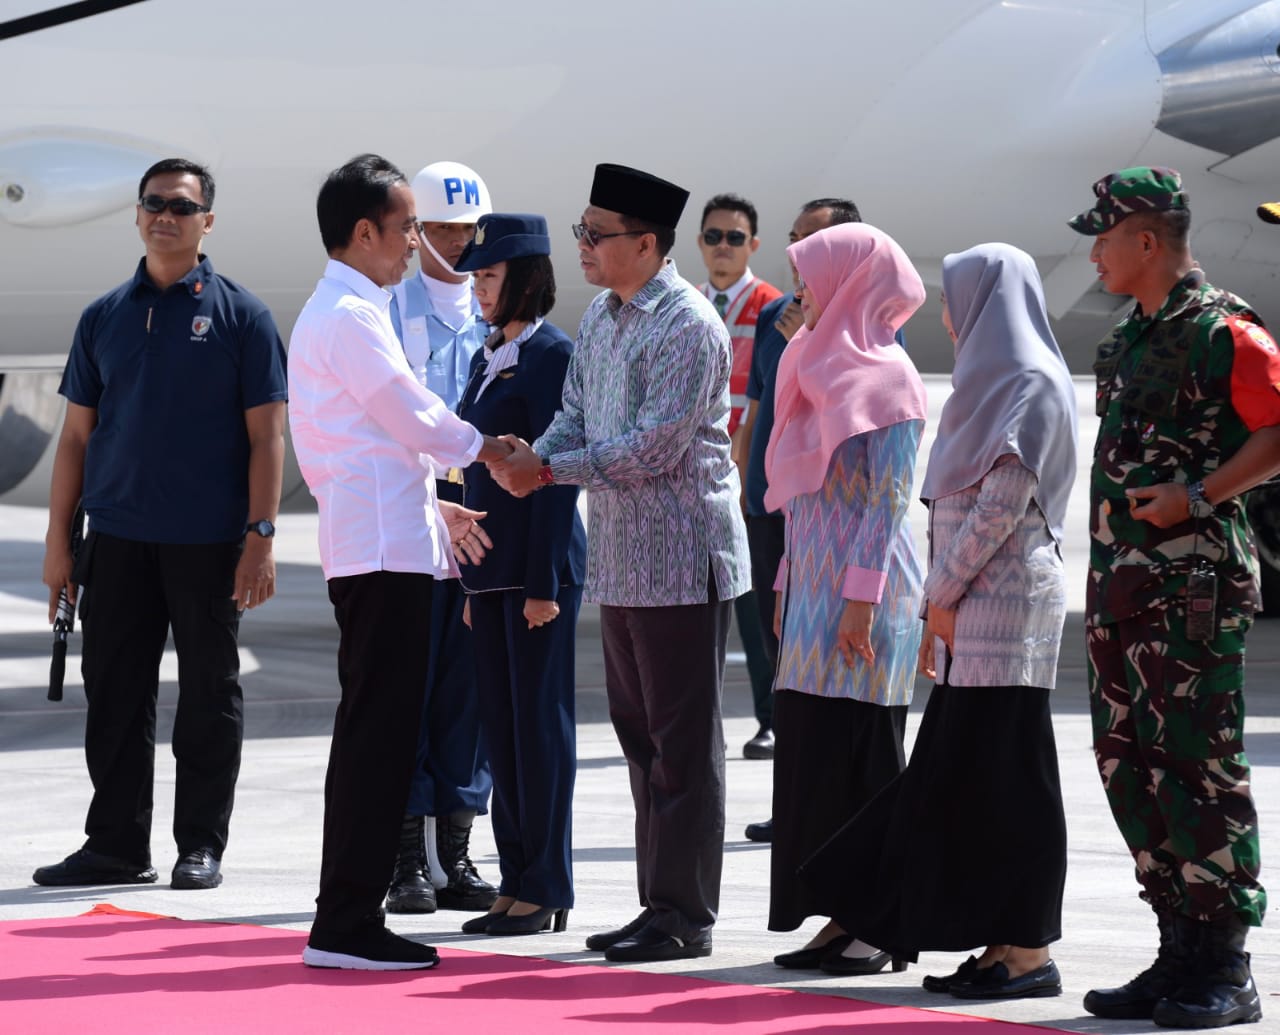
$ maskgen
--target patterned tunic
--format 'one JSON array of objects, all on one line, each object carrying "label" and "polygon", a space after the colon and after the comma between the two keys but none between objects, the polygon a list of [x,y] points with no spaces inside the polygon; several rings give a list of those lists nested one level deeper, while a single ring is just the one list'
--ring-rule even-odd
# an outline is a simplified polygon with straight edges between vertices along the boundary
[{"label": "patterned tunic", "polygon": [[563,407],[533,448],[550,462],[555,481],[589,488],[588,566],[585,598],[610,606],[643,607],[706,603],[709,569],[720,600],[731,600],[750,589],[750,572],[737,471],[730,458],[728,425],[731,352],[728,333],[714,307],[680,276],[671,260],[626,304],[611,290],[598,295],[585,312],[564,386]]},{"label": "patterned tunic", "polygon": [[952,686],[981,687],[1023,686],[1053,689],[1066,610],[1064,562],[1043,515],[1032,499],[1037,483],[1036,475],[1011,455],[1005,455],[978,484],[934,500],[930,510],[930,570],[924,586],[925,598],[940,607],[957,610],[955,635],[956,655],[948,659],[946,646],[939,637],[935,645],[939,681]]},{"label": "patterned tunic", "polygon": [[[786,506],[786,554],[780,574],[784,612],[776,687],[827,697],[849,698],[881,705],[906,705],[911,699],[922,627],[918,616],[923,573],[905,517],[912,495],[914,464],[924,422],[907,421],[852,437],[835,450],[821,490],[793,498]],[[877,658],[870,668],[858,658],[850,670],[837,648],[838,627],[845,599],[876,599],[870,638]]]}]

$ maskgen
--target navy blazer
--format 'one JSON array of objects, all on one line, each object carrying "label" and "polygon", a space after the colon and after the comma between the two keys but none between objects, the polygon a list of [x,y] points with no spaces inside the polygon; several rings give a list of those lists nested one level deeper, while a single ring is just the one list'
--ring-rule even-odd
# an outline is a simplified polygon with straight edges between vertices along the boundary
[{"label": "navy blazer", "polygon": [[[494,544],[479,565],[461,565],[461,582],[469,593],[523,588],[526,599],[555,600],[561,586],[584,584],[586,564],[586,533],[577,509],[577,486],[548,486],[520,499],[509,494],[492,479],[484,463],[474,463],[465,470],[465,506],[489,513],[482,523]],[[563,384],[574,343],[560,329],[545,321],[520,347],[516,365],[501,372],[477,400],[486,360],[482,349],[473,357],[470,378],[458,409],[461,417],[488,435],[512,434],[533,443],[546,429],[561,406]]]}]

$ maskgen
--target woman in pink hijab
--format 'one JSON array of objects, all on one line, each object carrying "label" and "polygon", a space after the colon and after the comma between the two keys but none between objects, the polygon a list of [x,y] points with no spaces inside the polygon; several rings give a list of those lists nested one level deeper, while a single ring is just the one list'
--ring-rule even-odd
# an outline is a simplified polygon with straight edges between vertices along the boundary
[{"label": "woman in pink hijab", "polygon": [[[780,645],[775,691],[774,827],[769,929],[794,931],[810,916],[831,916],[829,895],[797,878],[798,867],[904,767],[903,737],[920,639],[921,567],[905,521],[926,409],[925,386],[895,334],[926,297],[922,281],[901,248],[884,233],[865,224],[843,224],[820,231],[787,249],[798,275],[797,294],[806,322],[784,351],[777,378],[775,423],[766,455],[767,505],[786,514],[786,552],[775,584],[780,596],[775,619]],[[891,958],[831,921],[801,949],[775,957],[778,966],[841,973],[877,973]]]}]

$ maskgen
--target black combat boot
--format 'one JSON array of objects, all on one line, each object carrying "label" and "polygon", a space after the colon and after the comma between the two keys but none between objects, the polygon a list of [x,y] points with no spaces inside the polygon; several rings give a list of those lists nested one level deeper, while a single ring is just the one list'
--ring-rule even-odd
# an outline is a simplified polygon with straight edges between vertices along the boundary
[{"label": "black combat boot", "polygon": [[1158,1002],[1176,991],[1186,977],[1199,940],[1201,925],[1191,918],[1178,914],[1167,908],[1157,908],[1156,913],[1160,939],[1157,955],[1152,965],[1124,985],[1114,988],[1093,990],[1087,993],[1083,1002],[1084,1008],[1095,1016],[1114,1019],[1150,1019]]},{"label": "black combat boot", "polygon": [[1188,976],[1178,989],[1161,1000],[1154,1009],[1152,1018],[1157,1025],[1178,1028],[1207,1028],[1259,1021],[1262,1016],[1259,998],[1250,970],[1250,956],[1243,950],[1249,926],[1236,913],[1227,917],[1200,924],[1200,945]]},{"label": "black combat boot", "polygon": [[403,819],[400,842],[392,882],[387,894],[386,911],[390,913],[434,913],[438,907],[435,889],[426,872],[427,861],[424,840],[424,818],[406,815]]},{"label": "black combat boot", "polygon": [[460,810],[446,817],[437,817],[436,828],[438,857],[447,877],[447,884],[436,891],[436,899],[440,908],[470,911],[487,911],[497,898],[497,889],[480,878],[469,856],[469,839],[476,812],[469,810]]}]

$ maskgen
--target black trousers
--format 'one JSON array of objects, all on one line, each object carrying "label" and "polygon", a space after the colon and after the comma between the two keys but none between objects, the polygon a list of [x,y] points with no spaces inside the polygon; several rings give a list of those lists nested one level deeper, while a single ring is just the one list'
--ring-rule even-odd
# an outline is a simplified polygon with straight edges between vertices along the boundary
[{"label": "black trousers", "polygon": [[86,762],[94,790],[85,825],[89,849],[143,864],[150,862],[159,666],[170,629],[178,659],[179,691],[172,743],[176,772],[173,834],[180,854],[205,847],[220,859],[226,845],[243,740],[243,705],[237,644],[239,617],[232,593],[242,543],[180,545],[145,543],[93,532],[86,543],[78,576],[82,581],[83,675],[88,706],[85,735]]},{"label": "black trousers", "polygon": [[[785,550],[785,519],[780,513],[761,516],[746,516],[746,522],[755,602],[758,612],[764,647],[772,672],[776,672],[779,644],[773,632],[773,624],[776,596],[773,587],[779,564]],[[755,706],[758,719],[764,711],[769,720],[768,724],[761,718],[762,724],[772,725],[773,703],[772,686],[765,702],[756,697]]]},{"label": "black trousers", "polygon": [[711,603],[656,607],[600,607],[610,716],[628,764],[636,815],[635,840],[639,902],[657,914],[651,922],[667,934],[690,940],[710,930],[717,917],[723,858],[725,787],[725,753],[721,707],[726,644],[732,609],[729,601]]},{"label": "black trousers", "polygon": [[383,923],[382,902],[393,870],[414,761],[428,664],[428,647],[414,631],[429,619],[434,579],[426,574],[378,571],[330,579],[327,586],[339,628],[338,671],[341,694],[335,717],[326,781],[320,883],[313,932],[340,936]]}]

